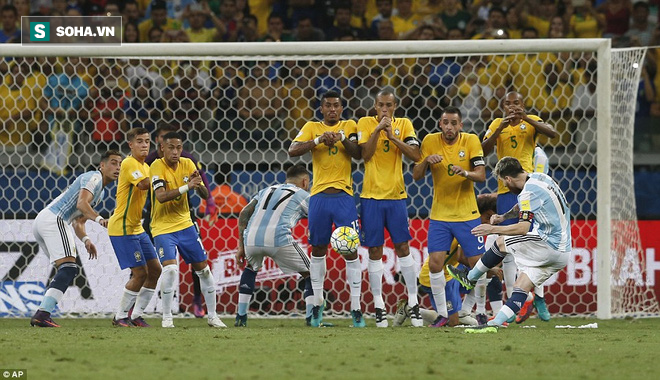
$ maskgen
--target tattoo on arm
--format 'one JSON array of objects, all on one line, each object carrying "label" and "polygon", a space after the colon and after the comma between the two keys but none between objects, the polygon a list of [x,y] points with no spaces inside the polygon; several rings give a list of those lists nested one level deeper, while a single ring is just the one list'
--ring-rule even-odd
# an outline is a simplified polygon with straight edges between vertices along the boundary
[{"label": "tattoo on arm", "polygon": [[520,209],[519,211],[519,206],[520,205],[516,204],[508,211],[503,215],[504,219],[508,219],[513,218],[518,216]]}]

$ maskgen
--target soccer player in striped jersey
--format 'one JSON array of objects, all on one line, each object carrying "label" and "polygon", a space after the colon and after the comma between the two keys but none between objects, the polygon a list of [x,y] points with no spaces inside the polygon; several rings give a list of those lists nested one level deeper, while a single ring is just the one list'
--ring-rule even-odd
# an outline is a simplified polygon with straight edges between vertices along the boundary
[{"label": "soccer player in striped jersey", "polygon": [[246,327],[248,306],[253,293],[257,273],[262,266],[265,257],[271,257],[285,274],[300,273],[305,279],[305,298],[309,315],[311,314],[312,300],[312,284],[309,276],[310,268],[309,257],[293,238],[292,230],[300,219],[308,215],[310,196],[308,192],[310,178],[307,170],[303,165],[297,164],[288,169],[286,173],[286,183],[272,186],[260,191],[239,214],[239,243],[236,258],[240,267],[246,266],[240,280],[238,310],[235,322],[235,327]]},{"label": "soccer player in striped jersey", "polygon": [[441,132],[427,135],[422,142],[422,156],[413,169],[413,179],[418,180],[422,179],[430,167],[434,191],[428,234],[430,281],[433,297],[437,306],[438,316],[436,320],[430,327],[442,327],[448,324],[448,314],[445,296],[445,287],[446,283],[443,268],[452,240],[456,239],[463,249],[464,254],[471,266],[475,265],[484,251],[484,240],[471,235],[470,230],[480,224],[480,216],[474,189],[474,182],[485,182],[485,164],[481,146],[477,135],[461,132],[463,124],[460,110],[455,107],[446,107],[439,122]]},{"label": "soccer player in striped jersey", "polygon": [[[131,129],[127,133],[128,144],[132,154],[122,161],[116,196],[116,207],[108,223],[108,233],[121,269],[131,268],[131,277],[127,283],[121,298],[118,310],[113,319],[113,325],[121,327],[149,327],[142,317],[144,310],[153,296],[156,285],[161,272],[161,267],[154,248],[141,223],[143,209],[150,187],[149,167],[144,161],[149,152],[150,138],[148,130],[140,127]],[[132,320],[128,316],[128,312],[134,305]]]},{"label": "soccer player in striped jersey", "polygon": [[122,156],[118,151],[108,150],[101,158],[99,170],[86,172],[75,179],[73,183],[62,193],[47,205],[37,216],[33,225],[33,233],[37,242],[57,269],[57,273],[49,284],[39,308],[31,319],[30,325],[41,327],[61,327],[51,319],[51,314],[78,273],[79,268],[76,262],[77,251],[74,239],[74,233],[83,242],[91,260],[97,258],[97,251],[95,246],[87,235],[85,228],[85,221],[92,220],[107,228],[108,221],[92,209],[105,197],[104,187],[115,181],[119,175]]},{"label": "soccer player in striped jersey", "polygon": [[411,308],[411,321],[413,326],[421,327],[423,322],[419,313],[415,267],[414,260],[410,253],[408,242],[411,238],[409,228],[405,186],[402,167],[402,155],[415,162],[420,159],[420,144],[411,121],[406,118],[394,117],[397,104],[397,99],[391,90],[382,90],[376,94],[375,109],[378,115],[359,119],[357,126],[358,139],[365,165],[363,188],[360,196],[361,200],[362,244],[369,249],[369,261],[368,265],[369,281],[374,301],[377,327],[388,327],[385,306],[382,294],[384,228],[388,230],[399,262],[408,293],[408,302]]},{"label": "soccer player in striped jersey", "polygon": [[468,273],[458,270],[448,269],[452,277],[456,278],[466,287],[471,287],[482,274],[502,261],[505,256],[511,254],[515,257],[519,272],[512,294],[495,318],[479,329],[465,330],[472,332],[496,332],[498,326],[517,314],[527,298],[528,293],[536,286],[542,285],[548,278],[562,269],[567,265],[571,250],[570,209],[563,193],[555,181],[544,173],[528,173],[522,167],[520,161],[512,157],[504,157],[499,161],[494,170],[495,174],[512,193],[519,193],[517,204],[504,215],[494,215],[490,220],[499,222],[515,214],[519,214],[519,223],[507,225],[481,224],[471,231],[476,237],[495,233],[507,236],[499,236],[494,244]]},{"label": "soccer player in striped jersey", "polygon": [[[482,142],[482,147],[486,156],[492,152],[495,147],[498,160],[506,156],[514,157],[519,160],[524,170],[529,173],[536,171],[536,141],[540,133],[552,139],[559,135],[554,127],[535,115],[526,114],[524,99],[520,93],[513,91],[506,94],[502,104],[506,117],[495,119],[488,128]],[[516,195],[511,193],[502,182],[498,180],[497,214],[503,215],[517,203]],[[516,271],[515,267],[507,258],[507,262],[503,263],[504,278],[507,285],[507,294],[510,295],[511,289],[508,285],[514,282]],[[542,287],[536,289],[539,307],[546,310]],[[502,222],[502,225],[517,223],[517,219],[513,218]],[[548,170],[546,165],[542,170]],[[539,156],[540,160],[544,156]]]},{"label": "soccer player in striped jersey", "polygon": [[196,226],[191,220],[188,198],[188,190],[195,190],[203,200],[209,196],[208,191],[196,166],[192,160],[181,156],[183,149],[182,137],[176,132],[168,132],[162,138],[159,148],[162,152],[162,158],[156,159],[150,166],[152,188],[151,231],[162,267],[161,290],[163,309],[162,328],[174,328],[171,308],[178,273],[177,250],[187,264],[191,264],[200,280],[200,287],[207,306],[208,326],[222,328],[227,326],[218,318],[216,310],[216,292],[213,277],[207,262],[207,254],[201,242]]},{"label": "soccer player in striped jersey", "polygon": [[[311,192],[308,223],[309,231],[309,243],[312,247],[312,254],[310,266],[310,274],[313,293],[311,316],[310,325],[315,328],[321,325],[324,306],[323,284],[326,272],[326,256],[333,227],[349,226],[359,231],[357,211],[353,194],[353,186],[351,160],[361,158],[360,148],[357,144],[357,134],[356,123],[351,120],[341,120],[343,108],[341,96],[337,92],[328,91],[322,96],[320,110],[324,121],[308,121],[293,141],[289,149],[290,157],[300,156],[311,151],[314,181]],[[357,253],[344,256],[346,263],[346,280],[350,288],[351,300],[351,308],[361,320],[361,265]]]}]

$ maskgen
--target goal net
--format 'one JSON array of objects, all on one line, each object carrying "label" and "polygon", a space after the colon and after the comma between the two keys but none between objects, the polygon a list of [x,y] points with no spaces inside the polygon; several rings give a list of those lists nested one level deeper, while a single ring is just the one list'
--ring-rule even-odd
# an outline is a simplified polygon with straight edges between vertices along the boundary
[{"label": "goal net", "polygon": [[[3,61],[0,112],[5,127],[0,134],[0,316],[29,316],[35,311],[54,272],[45,253],[37,245],[30,229],[36,214],[69,185],[78,174],[96,168],[101,154],[110,147],[129,153],[123,132],[140,125],[153,132],[161,125],[174,125],[186,134],[184,146],[202,164],[220,213],[217,218],[207,215],[207,201],[193,197],[203,243],[208,253],[217,287],[219,313],[234,314],[237,308],[240,273],[234,258],[237,242],[237,199],[225,196],[228,189],[248,200],[264,187],[284,180],[284,168],[294,163],[312,164],[310,155],[289,159],[288,144],[307,120],[319,119],[319,97],[327,91],[339,91],[344,101],[344,119],[374,115],[374,96],[380,89],[391,88],[399,99],[395,116],[411,118],[419,138],[438,130],[437,122],[443,108],[453,104],[463,111],[464,131],[482,135],[492,120],[503,115],[501,101],[505,93],[514,89],[522,94],[528,114],[538,115],[558,129],[559,137],[537,139],[550,159],[550,175],[557,180],[571,205],[573,250],[568,266],[546,282],[546,298],[551,314],[613,316],[658,314],[658,305],[636,219],[632,159],[634,108],[644,49],[610,50],[608,40],[498,41],[403,41],[371,43],[138,44],[128,45],[110,52],[95,48],[69,51],[11,47],[3,53],[10,58]],[[129,272],[119,270],[106,230],[90,222],[86,227],[99,252],[97,260],[89,260],[81,241],[76,243],[82,270],[58,307],[61,315],[107,315],[115,311]],[[301,278],[284,275],[269,259],[257,276],[257,285],[250,312],[265,315],[304,315]],[[427,255],[428,217],[432,200],[431,177],[413,183],[412,162],[404,160],[413,255],[419,267]],[[350,296],[345,282],[344,259],[329,251],[325,287],[328,310],[342,316],[348,312]],[[383,293],[389,312],[406,292],[389,238],[384,251]],[[190,268],[181,261],[175,312],[186,316],[193,311],[195,292]],[[360,248],[363,276],[363,308],[368,314],[374,310],[367,277],[367,250]],[[487,158],[487,182],[476,186],[479,193],[498,191],[491,171],[496,161],[494,154]],[[358,205],[365,165],[354,160],[354,188]],[[108,197],[96,208],[107,217],[113,212],[115,185],[111,185]],[[296,227],[294,235],[308,250],[305,219]],[[160,300],[155,296],[146,312],[160,312]]]}]

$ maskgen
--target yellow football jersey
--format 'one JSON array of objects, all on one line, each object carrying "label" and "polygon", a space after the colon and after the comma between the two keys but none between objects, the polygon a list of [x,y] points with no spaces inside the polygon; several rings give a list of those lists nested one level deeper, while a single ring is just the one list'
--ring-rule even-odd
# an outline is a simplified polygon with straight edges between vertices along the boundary
[{"label": "yellow football jersey", "polygon": [[[351,157],[344,147],[343,143],[338,142],[331,148],[324,144],[319,144],[312,149],[313,177],[311,196],[330,188],[335,188],[343,190],[350,195],[353,195],[353,185],[351,165]],[[342,120],[334,126],[328,126],[321,122],[307,122],[302,128],[293,141],[296,142],[304,142],[312,140],[320,136],[325,132],[337,132],[343,134],[348,138],[357,139],[357,130],[355,121],[351,120]]]},{"label": "yellow football jersey", "polygon": [[151,232],[154,237],[162,234],[180,231],[193,225],[190,214],[188,199],[188,194],[183,194],[170,201],[162,203],[155,198],[155,190],[163,186],[165,190],[176,189],[188,183],[190,175],[197,169],[193,161],[182,156],[175,170],[168,166],[163,158],[159,158],[152,163],[150,169],[152,187],[151,212]]},{"label": "yellow football jersey", "polygon": [[[533,162],[533,156],[536,143],[537,134],[535,128],[529,123],[522,121],[517,125],[513,126],[510,125],[503,129],[496,141],[496,151],[498,160],[506,156],[516,157],[520,162],[524,170],[530,173],[534,171]],[[490,125],[484,137],[484,141],[493,134],[502,122],[502,118],[497,118]],[[500,194],[509,192],[502,182],[498,180],[498,193]],[[533,115],[528,115],[529,118],[538,121],[543,121],[540,117]]]},{"label": "yellow football jersey", "polygon": [[[445,267],[448,265],[457,266],[459,257],[458,252],[459,245],[457,240],[453,238],[452,244],[450,250],[447,254],[447,257],[445,263]],[[427,287],[431,287],[430,282],[429,257],[427,257],[424,262],[421,268],[419,275],[419,280],[420,284]],[[444,270],[446,282],[450,281],[453,278]]]},{"label": "yellow football jersey", "polygon": [[452,145],[446,145],[442,139],[442,133],[433,133],[426,136],[422,143],[422,160],[433,154],[438,154],[444,158],[439,164],[430,165],[433,181],[434,193],[430,219],[449,222],[456,222],[472,220],[479,217],[473,181],[452,172],[451,168],[456,164],[465,170],[471,170],[475,165],[480,166],[484,165],[483,151],[477,135],[461,132],[457,142]]},{"label": "yellow football jersey", "polygon": [[141,223],[143,209],[146,201],[147,194],[149,190],[140,190],[136,185],[146,178],[150,178],[149,166],[145,163],[141,163],[132,156],[128,156],[121,164],[117,187],[115,210],[109,220],[108,227],[108,235],[113,236],[136,235],[145,232]]},{"label": "yellow football jersey", "polygon": [[[387,138],[385,131],[381,131],[373,157],[365,165],[363,188],[360,197],[374,199],[405,199],[407,195],[403,178],[402,161],[402,153],[398,147]],[[393,134],[406,143],[413,141],[417,142],[416,134],[411,121],[406,118],[395,118],[392,122]],[[367,142],[379,123],[378,119],[374,116],[361,118],[357,123],[358,137],[358,143],[363,144]]]}]

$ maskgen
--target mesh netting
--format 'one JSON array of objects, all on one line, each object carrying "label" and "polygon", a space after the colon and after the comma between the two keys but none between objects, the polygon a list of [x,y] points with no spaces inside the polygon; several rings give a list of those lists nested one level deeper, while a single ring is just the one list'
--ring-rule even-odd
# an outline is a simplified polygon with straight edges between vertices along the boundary
[{"label": "mesh netting", "polygon": [[[128,154],[123,132],[139,125],[152,131],[164,123],[179,126],[186,134],[185,148],[201,161],[221,212],[217,221],[204,217],[205,204],[195,197],[191,201],[197,208],[203,243],[208,252],[219,295],[218,312],[229,314],[236,312],[240,272],[233,258],[237,244],[237,214],[226,194],[229,189],[247,200],[263,187],[285,180],[282,168],[291,163],[312,163],[309,154],[293,160],[285,153],[291,140],[307,120],[320,118],[318,98],[326,91],[336,90],[345,98],[344,119],[373,115],[374,98],[379,89],[391,87],[399,99],[395,117],[410,117],[420,139],[436,129],[441,110],[450,104],[460,107],[464,116],[464,131],[482,135],[493,119],[502,116],[501,98],[513,88],[523,95],[528,114],[540,115],[560,132],[556,139],[538,138],[550,159],[550,175],[558,181],[571,206],[574,250],[568,267],[547,281],[546,299],[551,313],[592,314],[596,312],[595,258],[596,246],[596,59],[591,52],[498,54],[495,55],[428,56],[337,56],[233,57],[219,60],[211,57],[107,59],[101,58],[15,58],[8,63],[1,88],[0,115],[5,123],[0,135],[0,277],[0,315],[29,315],[37,308],[53,270],[31,235],[32,219],[80,173],[93,169],[103,151],[116,147]],[[638,311],[657,312],[657,302],[645,282],[645,265],[636,224],[632,172],[632,119],[638,70],[628,70],[632,62],[641,62],[642,49],[613,53],[613,157],[627,157],[612,160],[613,300],[617,314]],[[129,272],[119,270],[106,231],[91,222],[86,228],[99,251],[99,260],[89,261],[84,254],[78,258],[83,270],[58,307],[63,314],[104,314],[114,312]],[[301,280],[296,276],[285,276],[269,260],[257,276],[257,287],[250,311],[268,315],[304,313]],[[412,236],[411,251],[419,266],[427,254],[427,219],[432,199],[431,176],[419,182],[412,182],[412,162],[404,161]],[[341,314],[349,310],[349,292],[344,279],[344,260],[333,252],[329,253],[325,286],[328,309]],[[405,292],[392,246],[388,239],[383,258],[385,266],[383,294],[389,310]],[[192,311],[194,295],[190,268],[181,262],[176,308],[183,313]],[[488,182],[477,185],[478,192],[497,192],[497,183],[490,173],[496,161],[494,154],[488,157]],[[354,187],[358,201],[364,170],[363,162],[354,162]],[[363,280],[363,302],[366,312],[374,311],[366,272]],[[108,217],[115,206],[112,195],[96,209]],[[306,248],[306,221],[302,221],[294,233]],[[360,247],[362,267],[366,271],[368,253]],[[155,297],[147,311],[158,310],[160,303]],[[78,252],[86,252],[78,240]]]}]

